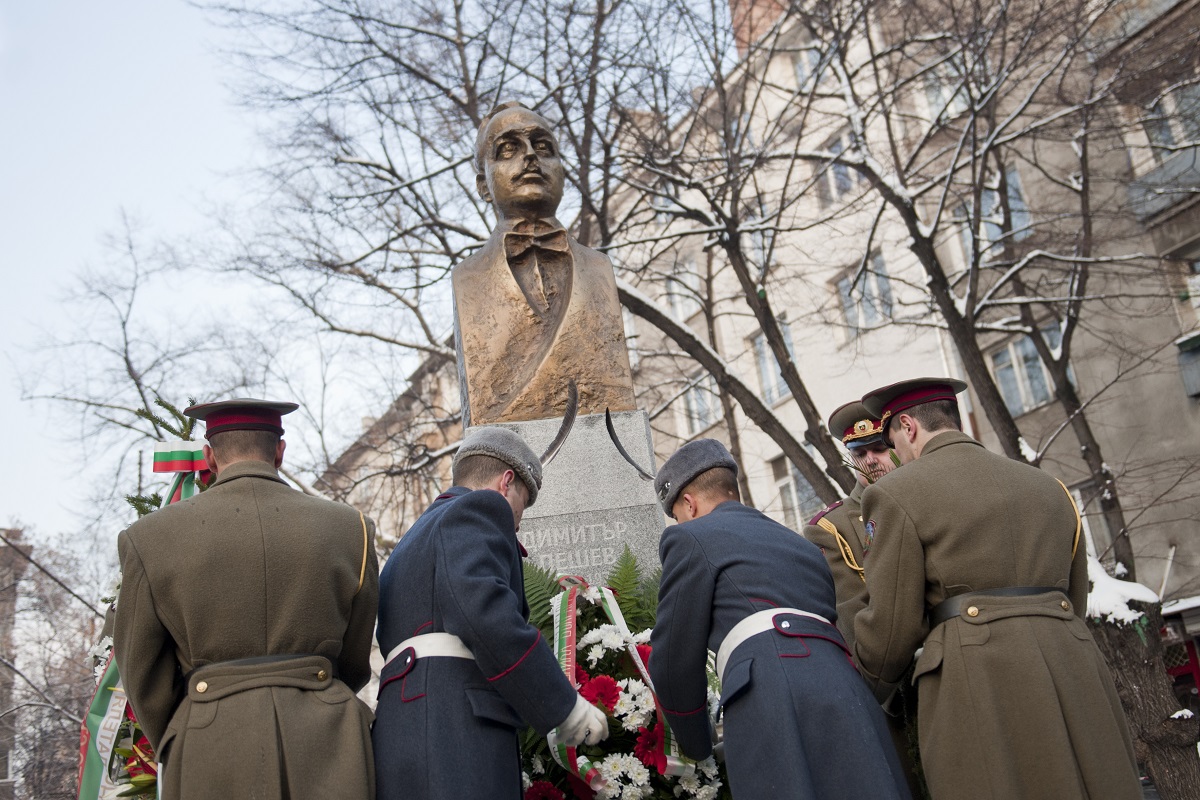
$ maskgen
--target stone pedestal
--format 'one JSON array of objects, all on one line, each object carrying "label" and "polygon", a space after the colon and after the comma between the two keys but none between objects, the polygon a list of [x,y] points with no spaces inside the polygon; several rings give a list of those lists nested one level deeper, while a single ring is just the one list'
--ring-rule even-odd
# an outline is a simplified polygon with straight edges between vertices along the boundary
[{"label": "stone pedestal", "polygon": [[[560,574],[580,575],[593,583],[602,581],[627,544],[647,575],[658,567],[658,542],[666,520],[656,500],[652,482],[643,480],[618,452],[609,437],[603,413],[579,416],[563,447],[545,471],[537,503],[525,511],[518,536],[533,563]],[[631,411],[612,414],[614,427],[627,451],[648,471],[656,471],[648,417],[645,411]],[[501,424],[519,433],[536,453],[542,453],[560,428],[560,418]]]}]

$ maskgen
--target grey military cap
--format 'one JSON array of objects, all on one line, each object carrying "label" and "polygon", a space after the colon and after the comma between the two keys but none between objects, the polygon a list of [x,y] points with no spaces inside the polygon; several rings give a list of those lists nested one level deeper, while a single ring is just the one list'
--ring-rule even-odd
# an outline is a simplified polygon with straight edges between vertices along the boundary
[{"label": "grey military cap", "polygon": [[681,491],[698,476],[707,470],[719,467],[730,468],[736,476],[738,470],[737,465],[730,453],[722,443],[714,439],[699,439],[686,444],[667,460],[658,472],[655,481],[655,487],[658,498],[665,513],[670,517],[672,508]]},{"label": "grey military cap", "polygon": [[469,428],[453,460],[456,465],[462,458],[472,455],[485,455],[493,457],[509,465],[525,484],[529,493],[528,506],[532,506],[536,500],[542,481],[542,469],[538,458],[518,434],[506,428],[493,426]]}]

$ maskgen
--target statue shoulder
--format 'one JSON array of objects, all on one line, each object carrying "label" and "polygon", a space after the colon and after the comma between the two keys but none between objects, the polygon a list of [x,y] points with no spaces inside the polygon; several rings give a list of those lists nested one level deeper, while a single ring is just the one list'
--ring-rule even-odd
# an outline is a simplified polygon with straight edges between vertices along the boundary
[{"label": "statue shoulder", "polygon": [[483,246],[454,265],[451,270],[452,281],[457,285],[462,280],[472,278],[491,269],[494,265],[498,239],[495,233],[482,245]]}]

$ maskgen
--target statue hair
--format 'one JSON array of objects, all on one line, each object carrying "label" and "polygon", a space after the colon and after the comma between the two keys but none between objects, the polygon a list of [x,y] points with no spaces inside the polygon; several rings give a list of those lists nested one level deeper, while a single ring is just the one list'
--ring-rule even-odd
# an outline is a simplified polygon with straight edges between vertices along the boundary
[{"label": "statue hair", "polygon": [[491,121],[499,114],[507,109],[518,108],[523,109],[545,120],[540,113],[517,100],[508,100],[497,104],[482,118],[477,133],[473,163],[477,174],[482,175],[484,171],[484,163],[483,150],[486,144],[486,134]]}]

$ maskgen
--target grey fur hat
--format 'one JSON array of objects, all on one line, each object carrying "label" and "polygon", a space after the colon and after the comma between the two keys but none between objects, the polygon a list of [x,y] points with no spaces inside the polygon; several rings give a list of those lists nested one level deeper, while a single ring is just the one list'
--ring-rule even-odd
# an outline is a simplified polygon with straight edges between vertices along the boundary
[{"label": "grey fur hat", "polygon": [[496,426],[472,427],[467,432],[453,460],[455,465],[462,459],[471,455],[485,455],[493,457],[509,465],[525,484],[529,493],[529,500],[527,506],[532,506],[537,498],[542,480],[542,469],[539,459],[519,435],[510,429]]},{"label": "grey fur hat", "polygon": [[665,513],[670,516],[674,504],[682,490],[702,473],[714,468],[723,467],[731,469],[737,475],[738,466],[724,444],[714,439],[700,439],[685,444],[669,458],[659,471],[655,479],[655,487],[658,498]]}]

